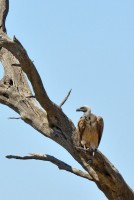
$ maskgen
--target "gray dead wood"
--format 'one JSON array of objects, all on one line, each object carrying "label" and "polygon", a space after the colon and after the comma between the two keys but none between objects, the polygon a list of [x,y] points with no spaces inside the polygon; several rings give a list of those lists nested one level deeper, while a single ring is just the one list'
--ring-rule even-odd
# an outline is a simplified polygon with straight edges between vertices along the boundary
[{"label": "gray dead wood", "polygon": [[57,166],[60,170],[64,170],[72,173],[83,178],[85,178],[91,181],[93,180],[91,176],[87,173],[72,167],[64,162],[58,159],[53,156],[45,154],[41,154],[33,153],[27,156],[16,156],[10,155],[6,156],[6,158],[11,159],[29,160],[33,159],[37,160],[48,161],[52,163]]},{"label": "gray dead wood", "polygon": [[[9,4],[9,0],[0,0],[0,59],[4,69],[4,73],[3,77],[0,82],[0,103],[6,105],[18,113],[20,117],[23,121],[27,123],[39,132],[44,136],[48,137],[59,144],[68,151],[77,162],[83,167],[85,171],[83,177],[87,176],[89,180],[92,180],[105,195],[108,199],[113,200],[134,200],[134,193],[130,187],[127,184],[121,175],[118,171],[102,153],[98,151],[93,159],[91,163],[88,162],[90,158],[88,154],[76,148],[79,144],[77,130],[75,126],[72,121],[68,118],[62,110],[60,106],[56,105],[48,96],[39,74],[34,64],[29,57],[25,49],[15,36],[12,41],[6,33],[5,22],[8,11]],[[36,154],[25,157],[16,156],[12,155],[7,158],[30,159],[34,159],[48,161],[59,166],[61,163],[69,169],[75,169],[65,163],[64,164],[56,158],[50,159]],[[33,95],[31,91],[27,80],[30,81],[33,88],[34,93]],[[66,170],[72,173],[75,171]],[[60,162],[57,165],[56,161]],[[37,104],[39,103],[41,107]],[[77,173],[73,173],[77,175]]]}]

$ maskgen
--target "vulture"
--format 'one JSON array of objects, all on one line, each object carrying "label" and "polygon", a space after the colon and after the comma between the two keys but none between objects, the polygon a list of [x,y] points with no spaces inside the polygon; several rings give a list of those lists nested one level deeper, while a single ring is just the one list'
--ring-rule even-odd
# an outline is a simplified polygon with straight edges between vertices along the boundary
[{"label": "vulture", "polygon": [[90,107],[88,106],[83,106],[79,108],[75,111],[82,111],[84,113],[82,117],[81,116],[78,122],[78,131],[80,140],[80,144],[84,151],[89,151],[92,156],[94,156],[94,154],[98,147],[102,136],[104,124],[103,119],[102,117],[94,115],[91,111]]}]

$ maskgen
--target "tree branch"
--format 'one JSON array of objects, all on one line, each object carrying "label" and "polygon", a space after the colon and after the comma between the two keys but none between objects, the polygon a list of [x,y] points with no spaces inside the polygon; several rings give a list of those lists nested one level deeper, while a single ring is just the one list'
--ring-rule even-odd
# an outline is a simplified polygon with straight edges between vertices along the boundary
[{"label": "tree branch", "polygon": [[58,159],[53,156],[45,154],[42,154],[30,153],[30,156],[21,156],[11,155],[7,155],[6,158],[11,159],[17,159],[26,160],[33,159],[37,160],[48,161],[52,163],[57,166],[60,170],[64,170],[72,173],[83,178],[85,178],[91,181],[93,181],[92,177],[89,174],[77,169],[72,167],[64,162]]},{"label": "tree branch", "polygon": [[[18,59],[22,69],[26,74],[31,83],[32,84],[36,99],[40,104],[44,110],[46,110],[50,126],[60,128],[62,134],[65,134],[65,137],[69,139],[72,134],[70,133],[75,130],[75,126],[74,125],[62,111],[61,108],[51,101],[48,96],[44,87],[40,76],[35,66],[28,56],[26,51],[23,47],[22,45],[15,37],[13,41],[12,41],[4,34],[2,38],[0,38],[0,46],[4,47],[5,48],[9,51]],[[72,123],[71,128],[67,133],[63,130],[66,129],[66,130],[70,127],[70,123]],[[66,123],[63,124],[63,119]]]},{"label": "tree branch", "polygon": [[65,96],[65,97],[59,106],[60,107],[62,107],[67,100],[71,93],[72,89],[68,92],[67,96]]},{"label": "tree branch", "polygon": [[21,67],[26,74],[28,78],[32,85],[33,89],[35,93],[35,96],[38,101],[41,105],[46,111],[50,111],[52,109],[53,105],[53,104],[49,98],[44,87],[40,76],[35,66],[31,60],[30,59],[26,51],[22,45],[17,39],[15,36],[12,42],[6,35],[2,35],[4,36],[0,39],[0,45],[8,50],[19,60],[20,64]]},{"label": "tree branch", "polygon": [[[0,48],[0,58],[2,62],[4,69],[4,76],[0,83],[0,102],[8,106],[14,110],[20,115],[22,120],[23,120],[45,136],[50,138],[59,144],[68,151],[77,162],[87,171],[89,175],[81,175],[86,176],[85,178],[93,180],[96,184],[100,190],[104,192],[108,199],[113,200],[117,199],[120,200],[130,200],[134,199],[134,193],[124,180],[118,171],[102,153],[98,151],[95,155],[92,164],[88,162],[90,158],[87,152],[82,152],[75,148],[79,143],[78,134],[77,130],[71,120],[62,112],[61,108],[51,101],[48,96],[44,87],[41,79],[35,66],[28,56],[27,52],[22,45],[15,37],[13,41],[5,34],[5,24],[6,14],[8,11],[8,0],[0,0],[0,21],[1,25],[0,46],[4,48]],[[59,160],[51,156],[46,159],[61,168],[67,168],[71,173],[80,174],[79,170],[75,169]],[[23,71],[25,72],[33,87],[35,97],[42,106],[43,110],[40,108],[34,98],[29,98],[33,96]],[[34,154],[29,157],[26,156],[22,158],[34,159],[38,157],[37,154]],[[11,158],[12,156],[7,157]]]},{"label": "tree branch", "polygon": [[5,22],[9,9],[9,0],[0,0],[0,29],[4,32],[6,32]]}]

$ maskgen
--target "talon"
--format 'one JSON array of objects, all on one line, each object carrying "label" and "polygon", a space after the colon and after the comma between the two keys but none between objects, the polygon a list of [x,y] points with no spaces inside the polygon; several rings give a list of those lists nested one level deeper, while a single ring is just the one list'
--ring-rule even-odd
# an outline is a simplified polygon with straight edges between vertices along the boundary
[{"label": "talon", "polygon": [[83,146],[84,150],[86,150],[86,146],[85,145]]},{"label": "talon", "polygon": [[82,147],[76,146],[75,147],[76,149],[84,152],[87,150]]}]

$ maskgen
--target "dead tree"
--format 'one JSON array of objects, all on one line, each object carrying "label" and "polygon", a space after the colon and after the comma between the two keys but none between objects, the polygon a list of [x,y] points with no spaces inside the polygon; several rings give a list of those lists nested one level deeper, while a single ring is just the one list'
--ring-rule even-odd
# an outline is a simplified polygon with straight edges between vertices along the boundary
[{"label": "dead tree", "polygon": [[[59,106],[54,103],[48,96],[39,74],[34,64],[30,59],[26,51],[23,46],[15,36],[13,40],[9,38],[6,32],[5,22],[9,7],[9,0],[0,0],[0,57],[4,70],[4,75],[0,83],[0,103],[7,105],[9,107],[18,113],[23,121],[27,123],[43,135],[53,140],[59,144],[68,151],[75,160],[83,167],[85,171],[81,171],[75,168],[74,168],[52,156],[48,155],[36,154],[32,154],[23,157],[19,156],[9,155],[5,157],[9,158],[22,159],[34,159],[38,160],[49,161],[59,167],[59,169],[65,170],[94,182],[95,182],[99,189],[105,194],[108,199],[113,200],[130,200],[134,199],[134,193],[124,180],[120,173],[118,171],[102,153],[98,151],[96,153],[92,163],[88,162],[89,158],[88,154],[77,149],[76,147],[78,144],[77,134],[77,130],[73,123],[63,112],[61,108],[67,98],[67,96],[64,100]],[[33,95],[28,84],[27,80],[29,80],[33,88],[34,93]],[[37,102],[42,106],[40,107]]]}]

